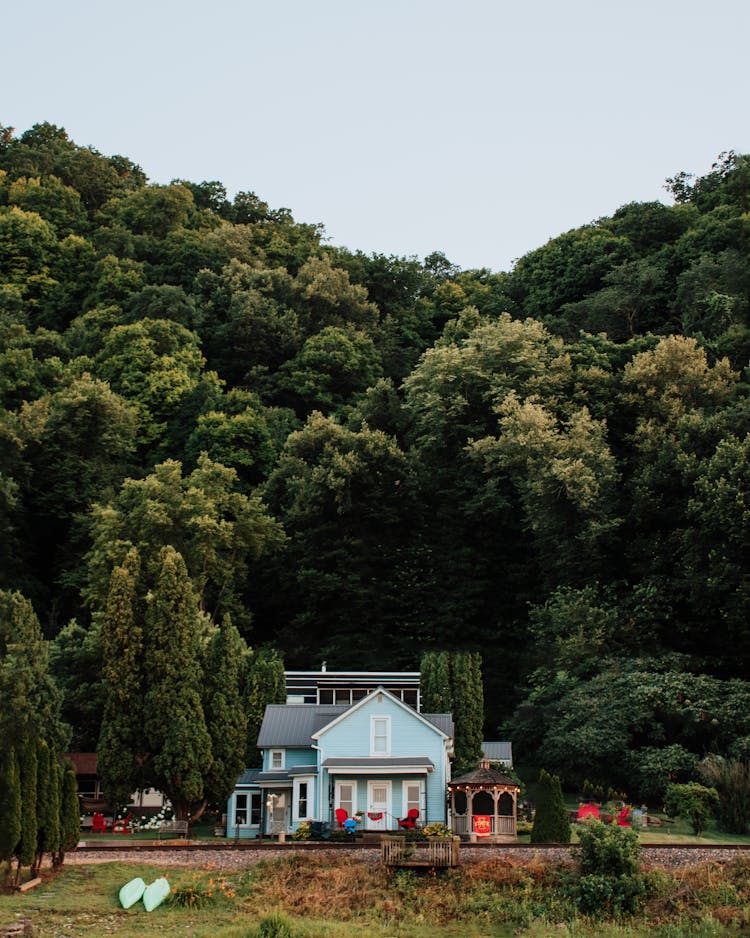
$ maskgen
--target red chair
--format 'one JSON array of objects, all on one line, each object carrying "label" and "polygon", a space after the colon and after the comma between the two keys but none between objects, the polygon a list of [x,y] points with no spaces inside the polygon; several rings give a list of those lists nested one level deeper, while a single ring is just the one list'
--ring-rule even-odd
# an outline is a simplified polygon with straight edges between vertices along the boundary
[{"label": "red chair", "polygon": [[398,827],[404,829],[408,829],[410,830],[416,828],[416,823],[419,816],[419,809],[413,808],[408,810],[406,818],[398,819]]},{"label": "red chair", "polygon": [[108,826],[103,814],[100,812],[95,812],[92,817],[92,832],[100,832],[104,833],[108,830]]},{"label": "red chair", "polygon": [[343,829],[344,823],[348,817],[348,813],[345,809],[341,808],[337,808],[334,813],[337,822],[340,829]]},{"label": "red chair", "polygon": [[624,806],[617,816],[617,825],[623,827],[632,827],[628,819],[631,810],[629,806]]}]

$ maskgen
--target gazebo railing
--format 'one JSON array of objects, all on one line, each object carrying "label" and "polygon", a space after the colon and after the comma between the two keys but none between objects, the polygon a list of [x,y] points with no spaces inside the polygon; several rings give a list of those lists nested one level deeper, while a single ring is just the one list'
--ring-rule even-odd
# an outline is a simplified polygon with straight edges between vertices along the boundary
[{"label": "gazebo railing", "polygon": [[[490,831],[491,835],[501,835],[516,836],[517,832],[515,816],[497,816],[489,815],[490,819]],[[472,819],[471,815],[466,814],[464,815],[454,815],[452,819],[452,825],[453,833],[459,835],[467,835],[472,833]]]}]

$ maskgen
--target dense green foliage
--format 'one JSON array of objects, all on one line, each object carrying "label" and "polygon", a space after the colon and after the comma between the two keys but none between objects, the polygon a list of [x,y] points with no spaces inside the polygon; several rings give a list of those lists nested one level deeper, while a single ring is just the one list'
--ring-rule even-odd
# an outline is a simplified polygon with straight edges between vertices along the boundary
[{"label": "dense green foliage", "polygon": [[592,820],[586,823],[579,833],[579,847],[577,851],[580,863],[580,876],[575,888],[578,906],[582,913],[599,918],[620,917],[625,914],[633,914],[639,909],[646,890],[646,882],[640,871],[638,834],[631,829]]},{"label": "dense green foliage", "polygon": [[664,801],[664,811],[673,817],[683,817],[689,821],[696,836],[700,836],[707,826],[712,815],[718,806],[718,794],[715,789],[707,787],[696,782],[691,782],[683,784],[671,784],[667,786]]},{"label": "dense green foliage", "polygon": [[712,756],[703,761],[698,767],[701,780],[718,793],[718,821],[723,830],[737,834],[747,834],[750,830],[750,762],[716,756]]},{"label": "dense green foliage", "polygon": [[[727,152],[702,179],[678,173],[668,183],[675,204],[636,203],[551,240],[519,260],[512,271],[459,270],[437,251],[423,260],[363,254],[328,245],[320,225],[301,224],[248,191],[231,198],[216,180],[153,185],[131,160],[76,145],[60,127],[40,123],[21,135],[0,134],[0,587],[28,596],[52,645],[51,659],[76,746],[91,747],[98,740],[109,694],[133,695],[127,679],[120,690],[109,650],[135,661],[147,640],[145,608],[102,635],[104,615],[115,617],[113,574],[135,548],[144,582],[155,585],[163,547],[180,554],[199,610],[213,627],[229,615],[242,641],[278,647],[290,667],[416,668],[426,651],[482,653],[488,736],[506,719],[520,760],[544,764],[569,780],[612,784],[647,798],[660,796],[668,780],[688,781],[707,752],[746,760],[750,754],[749,684],[750,428],[747,364],[750,357],[750,158]],[[214,737],[228,703],[208,717]]]}]

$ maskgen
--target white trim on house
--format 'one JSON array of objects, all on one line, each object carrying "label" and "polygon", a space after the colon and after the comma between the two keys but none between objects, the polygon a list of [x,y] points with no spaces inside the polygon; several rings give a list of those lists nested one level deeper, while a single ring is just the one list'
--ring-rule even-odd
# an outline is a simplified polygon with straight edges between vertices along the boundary
[{"label": "white trim on house", "polygon": [[357,802],[358,786],[356,781],[336,781],[335,786],[334,812],[338,808],[343,807],[342,802],[342,788],[349,786],[351,790],[351,797],[345,799],[346,808],[348,815],[351,816],[357,811]]},{"label": "white trim on house", "polygon": [[381,685],[364,698],[351,706],[311,736],[312,740],[319,740],[322,735],[348,717],[371,700],[377,695],[382,694],[420,721],[444,739],[450,739],[450,737],[428,720],[419,712],[396,697]]},{"label": "white trim on house", "polygon": [[[296,823],[313,819],[315,815],[314,797],[315,791],[315,776],[300,776],[294,778],[293,782],[292,805],[292,823]],[[299,811],[300,799],[300,787],[306,785],[306,810],[303,814]]]},{"label": "white trim on house", "polygon": [[[370,780],[367,784],[367,804],[366,825],[368,830],[387,830],[391,827],[392,809],[392,785],[390,779],[386,780]],[[381,801],[374,801],[376,787],[385,791],[385,799]],[[382,813],[382,819],[374,820],[370,817],[370,813]]]},{"label": "white trim on house", "polygon": [[326,767],[329,775],[404,775],[425,776],[434,771],[434,767],[422,766],[400,766],[370,767],[362,762],[346,765]]},{"label": "white trim on house", "polygon": [[[417,819],[418,824],[423,824],[426,814],[426,793],[424,780],[420,779],[404,779],[402,782],[402,798],[401,809],[403,818],[407,817],[409,808],[415,807],[418,808],[420,813]],[[417,799],[408,800],[408,790],[410,786],[418,788]]]}]

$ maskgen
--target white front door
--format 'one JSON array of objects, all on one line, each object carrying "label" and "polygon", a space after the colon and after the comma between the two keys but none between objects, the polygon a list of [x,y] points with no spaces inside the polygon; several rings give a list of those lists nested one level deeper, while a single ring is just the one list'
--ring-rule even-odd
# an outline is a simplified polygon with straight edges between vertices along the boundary
[{"label": "white front door", "polygon": [[368,802],[366,824],[368,830],[386,830],[390,828],[391,806],[391,782],[387,780],[373,780],[368,782]]}]

